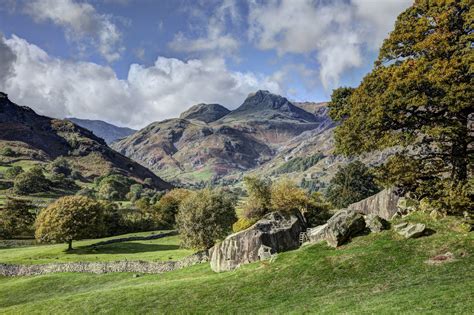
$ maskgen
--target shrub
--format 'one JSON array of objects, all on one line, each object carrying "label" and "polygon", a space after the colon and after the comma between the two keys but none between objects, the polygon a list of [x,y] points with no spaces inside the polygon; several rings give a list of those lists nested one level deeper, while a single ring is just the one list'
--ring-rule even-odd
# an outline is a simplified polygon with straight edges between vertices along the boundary
[{"label": "shrub", "polygon": [[12,157],[16,155],[15,151],[11,148],[9,147],[5,147],[1,150],[0,154],[7,157]]},{"label": "shrub", "polygon": [[343,167],[340,167],[335,175],[331,180],[328,187],[326,195],[327,199],[337,208],[344,208],[353,203],[364,199],[379,192],[380,190],[374,181],[374,177],[368,167],[366,167],[361,161],[355,161]]},{"label": "shrub", "polygon": [[161,225],[166,228],[172,228],[176,223],[176,215],[181,204],[186,198],[190,195],[191,191],[186,189],[174,189],[164,194],[161,198],[155,207],[155,214],[157,222],[160,222]]},{"label": "shrub", "polygon": [[305,212],[308,207],[309,202],[309,198],[306,191],[300,188],[293,182],[286,178],[278,181],[273,184],[271,188],[271,206],[273,211],[277,211],[281,212],[292,213],[296,211]]},{"label": "shrub", "polygon": [[18,194],[22,194],[24,195],[32,193],[42,192],[48,189],[49,182],[44,176],[42,168],[39,166],[35,166],[27,171],[18,175],[14,181],[14,192]]},{"label": "shrub", "polygon": [[248,219],[244,217],[240,217],[232,226],[232,229],[235,233],[246,229],[252,226],[257,220],[253,219]]},{"label": "shrub", "polygon": [[313,192],[310,197],[308,205],[306,209],[303,213],[306,220],[308,226],[313,227],[311,226],[316,226],[324,224],[330,218],[332,214],[330,212],[331,208],[331,204],[325,201],[322,194],[318,192]]},{"label": "shrub", "polygon": [[98,198],[106,200],[122,200],[126,199],[126,195],[129,191],[130,185],[134,183],[132,180],[122,175],[116,174],[106,176],[99,179],[97,184]]},{"label": "shrub", "polygon": [[61,174],[65,176],[65,177],[69,177],[72,173],[72,169],[68,161],[63,157],[58,157],[52,162],[48,166],[50,170],[53,175]]},{"label": "shrub", "polygon": [[248,195],[243,204],[242,211],[243,216],[249,219],[258,219],[270,211],[271,199],[271,181],[267,180],[262,180],[255,177],[244,177],[244,185]]},{"label": "shrub", "polygon": [[12,166],[5,171],[4,176],[7,179],[14,179],[20,174],[24,171],[23,170],[20,166]]},{"label": "shrub", "polygon": [[127,199],[133,202],[141,197],[143,190],[143,186],[140,184],[132,184],[129,189],[129,191],[126,196]]},{"label": "shrub", "polygon": [[190,194],[181,204],[176,218],[177,226],[181,236],[183,246],[189,248],[200,250],[207,249],[213,246],[215,242],[225,237],[230,230],[233,222],[236,220],[233,200],[227,193],[217,190],[204,189]]},{"label": "shrub", "polygon": [[33,224],[35,220],[35,207],[27,200],[8,198],[3,209],[0,209],[0,235],[5,238],[10,238],[14,236],[25,235],[33,235]]},{"label": "shrub", "polygon": [[35,225],[36,226],[35,237],[40,242],[64,242],[68,243],[68,250],[72,250],[72,241],[95,237],[103,235],[105,230],[104,219],[104,213],[106,208],[103,203],[83,196],[69,196],[60,198],[39,213]]}]

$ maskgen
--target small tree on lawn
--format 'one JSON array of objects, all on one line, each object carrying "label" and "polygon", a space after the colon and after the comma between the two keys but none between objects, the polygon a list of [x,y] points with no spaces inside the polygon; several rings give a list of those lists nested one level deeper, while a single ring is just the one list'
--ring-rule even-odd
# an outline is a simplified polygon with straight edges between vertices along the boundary
[{"label": "small tree on lawn", "polygon": [[234,200],[227,194],[219,190],[204,189],[190,194],[181,204],[176,218],[177,226],[181,236],[183,246],[189,248],[200,250],[207,249],[213,246],[215,242],[225,237],[231,229],[232,224],[236,219],[235,215]]},{"label": "small tree on lawn", "polygon": [[40,212],[35,223],[36,227],[35,237],[40,242],[64,242],[68,243],[68,250],[72,250],[72,241],[95,237],[102,235],[105,228],[104,223],[104,206],[101,202],[82,196],[67,196],[59,199]]}]

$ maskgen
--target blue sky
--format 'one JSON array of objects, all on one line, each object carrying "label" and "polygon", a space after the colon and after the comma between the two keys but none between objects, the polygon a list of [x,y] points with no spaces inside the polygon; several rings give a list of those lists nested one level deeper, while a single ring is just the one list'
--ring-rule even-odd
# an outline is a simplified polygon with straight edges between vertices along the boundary
[{"label": "blue sky", "polygon": [[411,4],[411,0],[192,0],[32,0],[26,1],[0,0],[0,81],[0,89],[7,92],[12,100],[29,106],[43,114],[61,118],[71,116],[104,120],[137,128],[154,121],[174,117],[193,104],[203,102],[218,102],[232,109],[241,104],[247,94],[258,89],[266,89],[294,100],[323,101],[328,99],[332,89],[342,85],[355,86],[371,68],[383,39],[393,27],[397,15]]}]

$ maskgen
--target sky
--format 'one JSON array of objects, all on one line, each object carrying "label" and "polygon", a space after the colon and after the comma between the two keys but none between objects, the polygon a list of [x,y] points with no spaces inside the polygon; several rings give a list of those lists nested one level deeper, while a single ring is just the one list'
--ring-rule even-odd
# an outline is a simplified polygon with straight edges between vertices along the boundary
[{"label": "sky", "polygon": [[231,109],[238,107],[249,93],[262,89],[284,96],[294,101],[327,101],[333,89],[342,86],[356,86],[371,69],[383,40],[393,28],[397,16],[412,4],[411,0],[119,0],[0,0],[0,91],[8,93],[11,100],[21,105],[26,105],[43,115],[59,118],[72,117],[102,120],[122,126],[141,128],[152,122],[175,117],[195,103],[219,103]]}]

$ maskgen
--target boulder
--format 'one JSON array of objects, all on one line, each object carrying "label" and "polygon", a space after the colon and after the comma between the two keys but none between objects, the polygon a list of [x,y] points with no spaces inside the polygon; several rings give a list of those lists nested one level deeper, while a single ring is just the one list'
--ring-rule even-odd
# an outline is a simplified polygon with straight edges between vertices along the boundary
[{"label": "boulder", "polygon": [[299,239],[300,235],[305,229],[305,222],[301,214],[290,215],[277,212],[273,212],[266,215],[252,226],[246,230],[235,233],[229,236],[223,241],[210,249],[210,262],[212,270],[219,272],[232,270],[239,267],[240,265],[270,258],[272,254],[284,251],[295,249],[300,246]]},{"label": "boulder", "polygon": [[405,223],[398,224],[394,226],[394,230],[400,235],[407,239],[412,238],[416,238],[424,235],[426,231],[426,227],[424,224],[416,223],[418,224],[414,224],[403,222]]},{"label": "boulder", "polygon": [[338,211],[334,216],[329,219],[327,223],[307,231],[308,238],[310,243],[316,243],[325,240],[330,247],[337,247],[341,245],[354,235],[361,232],[365,229],[366,225],[364,218],[361,214],[347,209],[343,209]]},{"label": "boulder", "polygon": [[377,233],[387,229],[389,228],[389,223],[385,220],[377,215],[373,214],[369,214],[365,216],[364,217],[367,228],[369,228],[371,232]]},{"label": "boulder", "polygon": [[394,188],[390,189],[386,189],[376,194],[358,202],[352,204],[348,206],[348,209],[367,215],[368,214],[372,214],[377,215],[382,218],[389,221],[398,210],[397,205],[398,201],[400,198],[396,193]]}]

